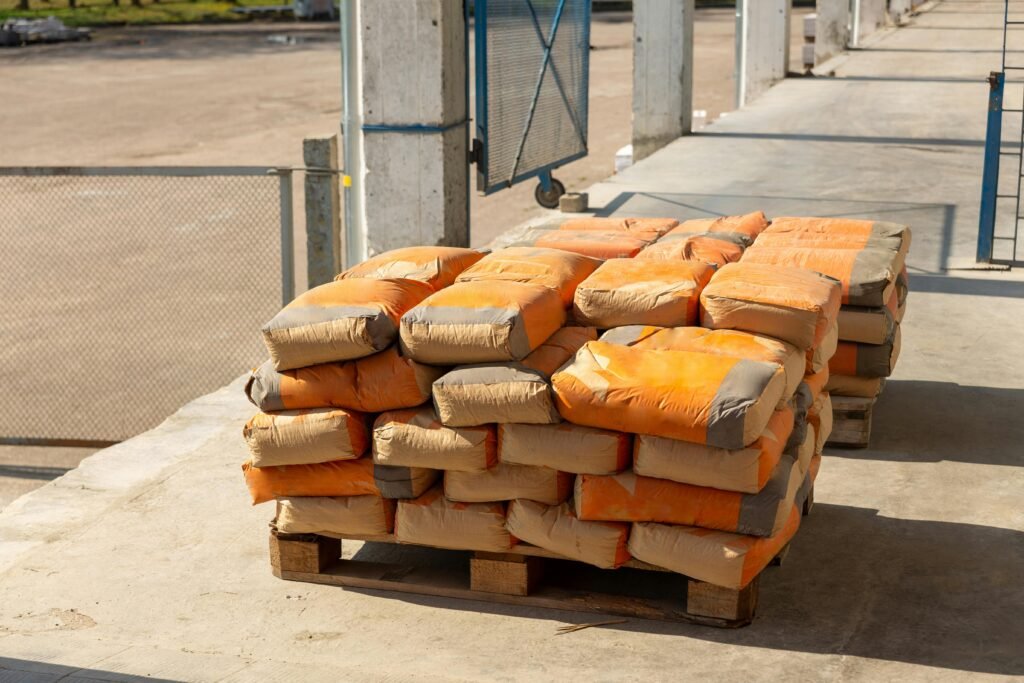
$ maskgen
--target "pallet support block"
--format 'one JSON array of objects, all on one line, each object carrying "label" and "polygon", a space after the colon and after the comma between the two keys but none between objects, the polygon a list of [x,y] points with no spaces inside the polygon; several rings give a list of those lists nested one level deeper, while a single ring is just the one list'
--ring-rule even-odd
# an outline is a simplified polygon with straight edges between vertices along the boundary
[{"label": "pallet support block", "polygon": [[543,558],[520,555],[498,553],[476,552],[470,562],[470,574],[471,590],[520,596],[529,595],[539,582],[543,572]]},{"label": "pallet support block", "polygon": [[341,543],[339,539],[316,535],[284,535],[270,534],[270,558],[273,572],[280,577],[280,571],[312,573],[318,573],[324,571],[341,557]]},{"label": "pallet support block", "polygon": [[732,589],[692,579],[688,581],[687,592],[687,612],[694,615],[747,623],[754,617],[758,595],[759,575],[742,589]]},{"label": "pallet support block", "polygon": [[854,448],[867,448],[870,440],[873,408],[876,399],[832,395],[831,399],[833,408],[833,428],[826,443],[833,446],[837,445]]}]

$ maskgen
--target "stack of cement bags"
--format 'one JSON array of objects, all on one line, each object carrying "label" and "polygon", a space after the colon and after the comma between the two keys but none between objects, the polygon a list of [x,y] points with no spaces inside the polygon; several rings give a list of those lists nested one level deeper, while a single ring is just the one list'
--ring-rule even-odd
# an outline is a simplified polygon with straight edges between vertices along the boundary
[{"label": "stack of cement bags", "polygon": [[905,311],[908,286],[905,262],[911,239],[910,228],[899,224],[862,220],[809,218],[777,218],[758,238],[742,258],[743,263],[777,264],[810,269],[833,277],[841,282],[843,295],[838,328],[839,345],[829,365],[830,376],[827,388],[834,395],[873,398],[879,394],[886,378],[892,373],[900,351],[900,322]]},{"label": "stack of cement bags", "polygon": [[795,534],[831,423],[826,415],[828,366],[835,350],[842,286],[834,279],[797,267],[744,262],[743,251],[769,229],[763,213],[680,224],[668,219],[585,219],[489,254],[439,247],[402,249],[375,257],[289,304],[264,330],[271,359],[254,372],[246,391],[262,412],[244,430],[252,458],[244,467],[253,502],[278,500],[276,527],[282,532],[368,537],[392,534],[397,542],[456,549],[503,551],[522,541],[598,567],[615,568],[633,558],[734,589],[744,587]]}]

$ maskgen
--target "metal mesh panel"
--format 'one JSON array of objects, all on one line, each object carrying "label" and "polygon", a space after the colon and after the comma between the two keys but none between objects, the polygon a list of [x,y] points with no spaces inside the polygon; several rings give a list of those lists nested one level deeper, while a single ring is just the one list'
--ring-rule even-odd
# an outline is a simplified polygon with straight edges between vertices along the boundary
[{"label": "metal mesh panel", "polygon": [[[560,164],[586,152],[589,42],[589,0],[488,0],[486,7],[486,138],[486,189],[506,186],[541,169]],[[552,45],[550,60],[544,73],[545,42]],[[563,8],[551,42],[552,31],[558,7],[563,2]],[[537,93],[538,78],[542,82]]]},{"label": "metal mesh panel", "polygon": [[279,178],[265,175],[180,177],[156,176],[0,176],[0,262],[4,275],[0,280],[0,327],[5,331],[0,356],[0,437],[117,441],[153,427],[188,400],[224,385],[266,357],[258,330],[280,307],[281,277]]}]

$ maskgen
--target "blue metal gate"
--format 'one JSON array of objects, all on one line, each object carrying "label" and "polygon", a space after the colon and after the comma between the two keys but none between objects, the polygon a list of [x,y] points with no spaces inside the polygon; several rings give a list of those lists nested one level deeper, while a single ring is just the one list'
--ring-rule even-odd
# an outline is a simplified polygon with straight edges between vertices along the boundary
[{"label": "blue metal gate", "polygon": [[587,155],[590,15],[590,0],[477,0],[475,5],[476,137],[473,150],[478,172],[478,191],[487,195],[533,177],[540,177],[536,198],[543,205],[554,208],[565,188],[550,176],[553,169]]}]

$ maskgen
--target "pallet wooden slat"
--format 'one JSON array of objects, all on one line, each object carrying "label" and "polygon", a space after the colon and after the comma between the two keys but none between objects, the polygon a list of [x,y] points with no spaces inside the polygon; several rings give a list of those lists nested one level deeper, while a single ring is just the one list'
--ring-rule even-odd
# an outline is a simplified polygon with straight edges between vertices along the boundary
[{"label": "pallet wooden slat", "polygon": [[840,396],[832,396],[833,422],[833,427],[826,444],[861,448],[865,448],[869,445],[871,433],[873,407],[876,399]]}]

